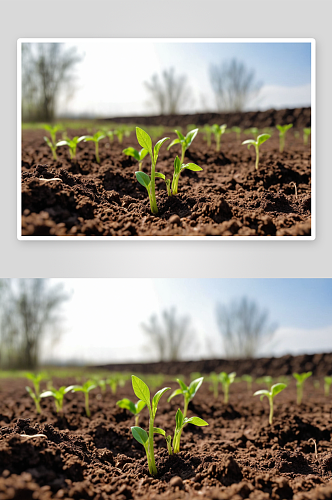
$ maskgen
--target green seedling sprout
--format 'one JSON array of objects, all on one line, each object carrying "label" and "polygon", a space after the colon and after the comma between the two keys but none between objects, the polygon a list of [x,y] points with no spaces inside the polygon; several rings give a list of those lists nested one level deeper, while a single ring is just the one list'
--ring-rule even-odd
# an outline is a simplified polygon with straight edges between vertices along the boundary
[{"label": "green seedling sprout", "polygon": [[61,126],[59,125],[55,125],[53,126],[51,125],[46,124],[43,126],[44,130],[48,131],[50,134],[52,144],[55,145],[56,143],[56,135],[58,131],[62,131],[63,130]]},{"label": "green seedling sprout", "polygon": [[281,126],[283,125],[276,125],[276,127],[279,131],[279,151],[282,153],[284,151],[285,141],[285,137],[286,133],[289,129],[293,127],[293,124],[288,124],[288,125]]},{"label": "green seedling sprout", "polygon": [[148,153],[148,151],[147,150],[143,148],[139,151],[132,147],[128,147],[122,151],[125,155],[134,157],[139,163],[139,171],[142,171],[142,168],[143,160]]},{"label": "green seedling sprout", "polygon": [[287,387],[287,385],[282,383],[278,383],[272,386],[270,391],[264,390],[255,391],[254,396],[259,395],[261,402],[265,396],[268,398],[270,406],[269,423],[271,425],[272,425],[273,415],[274,410],[273,407],[273,398],[279,393]]},{"label": "green seedling sprout", "polygon": [[311,129],[309,126],[308,128],[304,128],[303,131],[303,142],[306,146],[308,143],[309,136],[311,133]]},{"label": "green seedling sprout", "polygon": [[97,385],[94,381],[90,380],[89,380],[79,386],[80,385],[76,385],[72,387],[72,392],[83,392],[85,397],[85,408],[86,416],[90,418],[91,415],[89,407],[89,395],[90,391],[91,391],[97,387]]},{"label": "green seedling sprout", "polygon": [[193,399],[201,385],[205,377],[201,377],[194,380],[187,386],[182,380],[178,378],[177,381],[180,387],[174,391],[169,397],[167,401],[170,402],[174,397],[179,395],[183,395],[184,399],[184,407],[183,414],[185,418],[186,416],[189,402]]},{"label": "green seedling sprout", "polygon": [[241,128],[237,126],[233,126],[231,129],[231,131],[235,132],[236,133],[236,137],[239,141],[241,137]]},{"label": "green seedling sprout", "polygon": [[165,180],[165,176],[163,174],[157,175],[155,170],[159,152],[162,145],[165,141],[170,139],[167,137],[160,139],[155,145],[152,149],[152,141],[150,137],[142,128],[136,127],[136,133],[138,142],[142,148],[146,149],[150,155],[151,161],[151,180],[148,175],[141,172],[135,172],[138,182],[144,186],[148,191],[149,199],[151,208],[151,212],[155,215],[158,213],[158,209],[156,201],[155,192],[155,177],[162,176]]},{"label": "green seedling sprout", "polygon": [[139,443],[143,445],[147,456],[148,465],[150,474],[154,477],[157,473],[157,470],[155,462],[154,451],[154,443],[153,439],[154,431],[154,421],[160,399],[164,393],[170,389],[168,386],[158,391],[154,396],[151,403],[150,390],[144,382],[136,376],[132,375],[132,384],[135,395],[148,406],[149,414],[149,433],[140,427],[137,426],[131,427],[131,429],[133,436]]},{"label": "green seedling sprout", "polygon": [[196,129],[189,131],[185,137],[179,130],[175,130],[175,131],[178,136],[178,138],[174,139],[167,148],[168,151],[172,146],[177,144],[181,144],[182,151],[181,156],[181,165],[183,164],[186,150],[189,148],[197,134],[199,129],[197,127]]},{"label": "green seedling sprout", "polygon": [[259,129],[256,127],[251,127],[245,130],[244,131],[245,134],[249,135],[253,135],[256,140],[259,134]]},{"label": "green seedling sprout", "polygon": [[271,137],[270,134],[263,134],[258,136],[256,141],[254,140],[247,140],[242,142],[242,145],[248,145],[248,150],[252,146],[256,147],[255,148],[256,154],[256,158],[255,169],[258,170],[259,158],[259,148],[261,144],[262,144]]},{"label": "green seedling sprout", "polygon": [[47,144],[50,148],[52,152],[53,158],[53,159],[57,161],[57,157],[56,152],[57,144],[53,144],[50,140],[50,139],[45,136],[44,135],[44,139]]},{"label": "green seedling sprout", "polygon": [[40,397],[39,393],[35,393],[29,386],[26,386],[26,390],[33,400],[35,404],[37,414],[40,414],[41,412],[40,401]]},{"label": "green seedling sprout", "polygon": [[214,124],[212,127],[212,132],[214,133],[216,144],[216,151],[218,152],[220,151],[220,147],[221,135],[223,135],[225,133],[227,126],[228,125],[224,124],[219,126],[218,124]]},{"label": "green seedling sprout", "polygon": [[194,163],[182,164],[178,156],[177,155],[174,161],[174,170],[172,183],[172,187],[171,187],[173,195],[178,194],[178,184],[181,172],[185,169],[187,169],[193,171],[202,171],[203,169]]},{"label": "green seedling sprout", "polygon": [[67,145],[69,149],[70,155],[70,159],[76,159],[76,154],[77,144],[83,140],[85,139],[85,135],[80,137],[76,136],[71,139],[68,138],[64,140],[60,141],[56,144],[57,147]]},{"label": "green seedling sprout", "polygon": [[188,124],[186,127],[187,132],[190,132],[196,129],[197,128],[195,124]]},{"label": "green seedling sprout", "polygon": [[229,400],[229,387],[234,381],[236,376],[236,372],[231,372],[233,373],[228,374],[225,372],[221,372],[219,375],[220,381],[222,385],[224,393],[224,403],[227,404]]},{"label": "green seedling sprout", "polygon": [[296,380],[297,394],[297,404],[300,405],[302,401],[303,395],[303,387],[305,380],[311,376],[312,374],[312,372],[310,370],[309,372],[301,373],[302,374],[294,373],[293,372],[293,376]]},{"label": "green seedling sprout", "polygon": [[207,380],[211,382],[211,385],[210,390],[212,387],[213,394],[216,399],[218,398],[219,394],[219,388],[220,378],[218,374],[214,372],[211,372]]},{"label": "green seedling sprout", "polygon": [[190,381],[193,381],[194,380],[202,377],[202,374],[199,372],[191,372],[190,375]]},{"label": "green seedling sprout", "polygon": [[265,384],[267,386],[268,390],[270,390],[273,384],[273,379],[272,377],[267,375],[268,376],[264,376],[257,379],[256,382],[258,384]]},{"label": "green seedling sprout", "polygon": [[250,391],[252,390],[252,386],[253,378],[251,375],[243,374],[241,378],[243,381],[247,383],[247,390]]},{"label": "green seedling sprout", "polygon": [[324,377],[324,393],[327,398],[329,396],[330,388],[330,387],[332,383],[332,378],[331,376],[328,376]]},{"label": "green seedling sprout", "polygon": [[204,136],[204,141],[205,139],[209,148],[211,146],[211,142],[212,128],[209,124],[205,124],[203,128]]},{"label": "green seedling sprout", "polygon": [[139,400],[138,399],[137,403],[134,403],[130,400],[126,398],[125,398],[115,403],[121,408],[126,409],[130,411],[135,417],[135,426],[138,426],[139,416],[139,414],[141,411],[146,405],[145,401]]},{"label": "green seedling sprout", "polygon": [[72,385],[67,387],[63,386],[58,389],[53,388],[49,390],[42,392],[40,395],[41,398],[49,397],[53,397],[55,402],[56,412],[58,413],[63,411],[63,402],[65,394],[66,394],[72,390],[74,386]]},{"label": "green seedling sprout", "polygon": [[115,131],[114,129],[114,134],[117,136],[119,144],[122,144],[124,135],[125,136],[128,137],[130,136],[130,131],[128,127],[124,126],[122,127],[118,127]]},{"label": "green seedling sprout", "polygon": [[84,140],[84,142],[93,141],[95,144],[95,155],[97,163],[100,163],[99,150],[99,141],[105,138],[105,134],[101,131],[97,131],[93,136],[83,136]]},{"label": "green seedling sprout", "polygon": [[45,375],[46,374],[42,373],[35,374],[31,372],[25,372],[25,377],[33,383],[34,389],[33,391],[30,387],[26,386],[26,389],[29,394],[33,400],[35,404],[36,408],[36,412],[39,414],[41,413],[40,400],[40,382],[45,379]]}]

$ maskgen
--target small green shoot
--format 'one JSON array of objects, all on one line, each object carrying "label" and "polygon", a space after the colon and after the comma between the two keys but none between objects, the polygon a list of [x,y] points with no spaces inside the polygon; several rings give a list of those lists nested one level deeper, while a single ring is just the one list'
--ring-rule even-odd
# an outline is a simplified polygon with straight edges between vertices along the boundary
[{"label": "small green shoot", "polygon": [[53,158],[56,162],[57,161],[57,157],[56,152],[57,144],[53,144],[50,140],[50,139],[45,136],[44,135],[44,139],[47,144],[50,148],[52,152]]},{"label": "small green shoot", "polygon": [[211,382],[211,385],[210,390],[212,387],[213,394],[216,399],[218,398],[219,394],[219,388],[220,378],[218,374],[214,372],[211,372],[207,380]]},{"label": "small green shoot", "polygon": [[251,146],[254,146],[256,153],[256,158],[255,169],[258,170],[259,160],[259,148],[261,144],[262,144],[271,137],[269,134],[263,134],[258,136],[256,141],[254,140],[247,140],[242,142],[242,145],[248,144],[248,148],[249,150]]},{"label": "small green shoot", "polygon": [[100,163],[99,150],[99,143],[101,140],[105,138],[105,134],[101,131],[97,131],[93,136],[83,136],[84,140],[84,142],[93,141],[95,144],[95,155],[97,163]]},{"label": "small green shoot", "polygon": [[52,144],[55,145],[56,143],[56,136],[57,132],[61,131],[64,129],[59,125],[55,125],[53,126],[51,125],[46,124],[43,126],[44,130],[48,131],[50,134]]},{"label": "small green shoot", "polygon": [[279,131],[279,151],[282,153],[284,151],[285,141],[285,137],[286,133],[289,129],[293,127],[293,124],[288,124],[288,125],[281,126],[283,125],[276,125],[276,127]]},{"label": "small green shoot", "polygon": [[148,151],[147,150],[143,148],[139,151],[132,147],[128,147],[122,151],[125,155],[134,157],[139,163],[139,171],[142,171],[142,168],[143,160],[148,153]]},{"label": "small green shoot", "polygon": [[210,425],[206,421],[196,416],[188,418],[184,416],[179,407],[177,411],[175,418],[176,424],[173,440],[173,453],[180,453],[180,440],[182,431],[185,426],[189,423],[198,426],[205,426]]},{"label": "small green shoot", "polygon": [[56,144],[57,147],[67,145],[69,149],[70,157],[71,160],[76,159],[76,154],[77,144],[81,142],[81,141],[85,139],[85,135],[80,137],[76,136],[71,139],[68,138],[64,140],[60,141]]},{"label": "small green shoot", "polygon": [[40,397],[39,393],[35,393],[29,386],[26,386],[26,390],[33,400],[35,404],[37,414],[40,414],[41,412],[40,401]]},{"label": "small green shoot", "polygon": [[236,133],[236,137],[239,141],[241,137],[241,131],[242,131],[240,127],[236,126],[234,126],[231,128],[231,132],[232,131]]},{"label": "small green shoot", "polygon": [[250,391],[252,390],[252,386],[253,378],[251,375],[243,374],[241,378],[243,381],[247,383],[247,390]]},{"label": "small green shoot", "polygon": [[204,141],[205,139],[209,148],[211,145],[212,128],[209,124],[205,124],[203,128],[204,136]]},{"label": "small green shoot", "polygon": [[268,390],[270,390],[273,384],[273,378],[271,376],[267,375],[262,377],[261,377],[256,380],[256,383],[259,384],[264,384],[266,385]]},{"label": "small green shoot", "polygon": [[27,386],[26,389],[29,394],[33,400],[35,404],[36,408],[36,412],[39,414],[41,413],[40,400],[40,382],[46,378],[45,374],[43,373],[39,373],[35,374],[32,372],[26,372],[25,374],[26,378],[32,382],[34,387],[34,390]]},{"label": "small green shoot", "polygon": [[287,387],[287,385],[282,383],[278,383],[272,386],[270,391],[264,390],[255,391],[254,396],[259,395],[261,402],[265,396],[268,398],[270,406],[269,423],[271,425],[272,425],[273,415],[274,410],[273,407],[273,400],[275,396]]},{"label": "small green shoot", "polygon": [[225,372],[221,372],[219,375],[220,381],[222,385],[224,393],[224,403],[227,404],[229,400],[229,389],[230,385],[234,382],[236,376],[236,372],[231,372],[233,373],[228,374]]},{"label": "small green shoot", "polygon": [[324,377],[324,393],[327,398],[329,396],[330,388],[330,387],[332,383],[332,378],[331,376],[328,376]]},{"label": "small green shoot", "polygon": [[136,172],[136,176],[138,181],[148,190],[149,199],[151,208],[151,212],[155,215],[158,213],[158,209],[156,201],[155,192],[155,180],[156,174],[155,170],[159,152],[162,144],[170,138],[166,137],[160,140],[155,144],[154,149],[152,149],[152,141],[150,137],[142,128],[136,127],[136,133],[138,142],[142,148],[148,151],[151,159],[151,180],[148,175],[149,183],[146,177],[138,176],[138,174],[143,174],[143,172]]},{"label": "small green shoot", "polygon": [[87,381],[81,385],[77,385],[73,386],[72,391],[73,392],[83,392],[85,397],[85,410],[87,417],[90,417],[91,415],[89,407],[89,395],[90,391],[91,391],[97,387],[97,385],[94,381],[90,380]]},{"label": "small green shoot", "polygon": [[180,379],[176,379],[180,387],[174,391],[169,397],[167,401],[171,401],[174,397],[179,395],[183,395],[184,399],[184,407],[183,414],[185,418],[186,416],[189,402],[193,399],[201,385],[205,377],[201,377],[194,380],[188,386]]},{"label": "small green shoot", "polygon": [[311,129],[309,126],[308,128],[304,128],[303,131],[303,142],[306,146],[308,144],[308,140],[311,133]]},{"label": "small green shoot", "polygon": [[119,127],[115,130],[114,129],[114,134],[117,136],[119,144],[122,144],[124,135],[125,136],[128,137],[130,136],[130,131],[128,127],[125,126]]},{"label": "small green shoot", "polygon": [[185,169],[187,169],[193,171],[202,171],[203,169],[194,163],[182,164],[178,156],[177,155],[174,161],[174,170],[172,184],[172,193],[173,195],[178,194],[178,184],[181,172]]},{"label": "small green shoot", "polygon": [[302,402],[303,394],[303,387],[305,380],[311,376],[312,372],[311,371],[299,374],[297,373],[293,373],[293,376],[296,380],[297,394],[297,403],[299,406]]},{"label": "small green shoot", "polygon": [[121,408],[129,410],[135,417],[135,426],[138,426],[139,414],[141,411],[146,405],[145,401],[139,400],[138,399],[137,403],[134,403],[130,400],[126,398],[123,399],[118,401],[116,404]]},{"label": "small green shoot", "polygon": [[[133,436],[139,443],[143,445],[147,456],[149,471],[152,476],[156,476],[157,471],[154,454],[154,443],[153,439],[154,431],[154,421],[160,399],[164,393],[170,389],[168,386],[158,391],[154,396],[151,403],[150,390],[144,382],[136,376],[132,375],[132,384],[135,395],[147,405],[149,412],[149,433],[137,426],[131,427],[131,429]],[[152,151],[152,145],[151,147],[151,153]]]},{"label": "small green shoot", "polygon": [[259,129],[256,127],[251,127],[249,128],[244,130],[244,134],[249,135],[253,135],[256,140],[259,134]]},{"label": "small green shoot", "polygon": [[176,130],[175,131],[178,136],[178,138],[173,140],[167,148],[168,151],[172,146],[177,144],[181,144],[182,151],[181,156],[181,165],[183,164],[186,150],[189,148],[197,134],[199,129],[197,127],[196,129],[189,131],[185,137],[180,131]]},{"label": "small green shoot", "polygon": [[53,397],[55,402],[56,412],[58,413],[63,411],[63,402],[65,394],[66,394],[72,390],[74,386],[72,385],[67,387],[63,386],[58,389],[53,388],[49,390],[45,391],[40,394],[40,398],[51,397]]},{"label": "small green shoot", "polygon": [[216,144],[216,151],[219,152],[220,150],[220,148],[221,136],[225,133],[227,126],[228,125],[224,124],[219,126],[218,124],[214,124],[212,127],[212,132],[214,133]]}]

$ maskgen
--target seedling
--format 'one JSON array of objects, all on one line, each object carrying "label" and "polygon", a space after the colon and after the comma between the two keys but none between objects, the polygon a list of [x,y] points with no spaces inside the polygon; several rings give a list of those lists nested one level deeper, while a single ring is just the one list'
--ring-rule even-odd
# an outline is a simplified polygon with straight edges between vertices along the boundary
[{"label": "seedling", "polygon": [[317,449],[317,444],[315,439],[313,438],[311,438],[307,441],[310,443],[312,442],[314,444],[315,452],[315,456],[316,460],[318,458]]},{"label": "seedling", "polygon": [[57,161],[57,157],[56,152],[57,144],[53,144],[45,135],[44,138],[44,139],[47,144],[50,148],[52,152],[53,158],[53,159]]},{"label": "seedling", "polygon": [[251,375],[249,375],[246,374],[241,377],[243,381],[245,381],[247,384],[247,390],[252,390],[252,386],[253,378]]},{"label": "seedling", "polygon": [[115,403],[121,408],[126,409],[130,411],[135,417],[135,426],[138,426],[139,414],[141,411],[146,405],[146,404],[143,400],[138,400],[137,403],[133,403],[130,399],[125,398]]},{"label": "seedling", "polygon": [[218,152],[220,151],[220,147],[221,135],[223,135],[225,133],[227,126],[228,125],[224,124],[219,126],[218,124],[214,124],[212,127],[212,132],[214,133],[216,144],[216,151]]},{"label": "seedling", "polygon": [[187,132],[189,132],[195,130],[197,128],[195,124],[188,124],[186,127]]},{"label": "seedling", "polygon": [[234,382],[236,376],[236,372],[231,372],[233,373],[228,374],[225,372],[221,372],[219,376],[223,389],[224,393],[224,403],[227,404],[229,399],[229,388],[230,384]]},{"label": "seedling", "polygon": [[26,372],[25,374],[26,378],[30,380],[33,383],[34,389],[33,391],[29,386],[26,386],[26,389],[29,394],[33,400],[35,404],[36,408],[36,412],[39,414],[41,413],[40,400],[40,383],[44,378],[45,380],[45,375],[42,373],[35,374],[31,372]]},{"label": "seedling", "polygon": [[236,134],[237,139],[240,140],[241,134],[241,128],[236,126],[233,126],[231,129],[231,131],[235,132]]},{"label": "seedling", "polygon": [[296,381],[297,393],[297,404],[300,405],[302,401],[303,395],[303,387],[305,380],[311,376],[312,374],[312,372],[310,371],[308,372],[299,374],[297,373],[293,373],[293,375],[297,382]]},{"label": "seedling", "polygon": [[258,136],[256,141],[254,140],[247,140],[243,142],[242,141],[242,145],[248,144],[248,148],[249,150],[251,146],[254,146],[255,147],[256,155],[256,161],[255,166],[256,170],[258,170],[259,158],[259,148],[261,144],[262,144],[271,137],[269,134],[263,134]]},{"label": "seedling", "polygon": [[70,159],[76,159],[76,154],[77,144],[86,138],[83,136],[80,137],[76,136],[71,139],[68,138],[68,139],[60,141],[56,144],[57,147],[61,146],[66,145],[69,147],[70,157]]},{"label": "seedling", "polygon": [[293,124],[288,124],[288,125],[281,126],[283,125],[276,125],[276,127],[279,131],[279,151],[282,153],[284,151],[285,139],[285,135],[288,130],[293,127]]},{"label": "seedling", "polygon": [[272,386],[270,391],[264,390],[260,390],[255,392],[253,396],[260,395],[260,400],[262,401],[265,395],[268,398],[270,406],[269,423],[271,425],[272,425],[273,415],[273,398],[279,393],[287,387],[287,385],[282,383],[278,383]]},{"label": "seedling", "polygon": [[201,377],[194,380],[188,386],[180,379],[176,379],[181,388],[176,389],[169,397],[167,401],[169,402],[174,397],[179,395],[183,395],[184,399],[184,405],[183,416],[186,417],[189,402],[193,399],[201,385],[205,377]]},{"label": "seedling", "polygon": [[72,390],[74,386],[72,385],[67,387],[63,386],[58,389],[53,388],[49,390],[45,391],[40,394],[40,398],[50,397],[50,396],[54,398],[55,405],[57,413],[62,412],[63,408],[63,402],[65,394],[66,394]]},{"label": "seedling", "polygon": [[185,137],[180,131],[176,130],[175,131],[178,136],[178,138],[173,140],[171,143],[167,148],[168,151],[173,145],[177,144],[181,144],[182,151],[181,156],[181,166],[183,163],[186,150],[189,148],[197,134],[199,129],[197,127],[196,129],[189,131]]},{"label": "seedling", "polygon": [[149,199],[152,213],[155,215],[158,213],[158,209],[156,201],[155,192],[155,180],[156,174],[155,170],[159,152],[162,145],[165,141],[170,138],[166,137],[160,140],[155,144],[154,149],[152,149],[152,141],[150,137],[142,128],[136,127],[136,133],[138,142],[142,148],[146,149],[150,155],[151,159],[151,179],[145,174],[146,177],[142,176],[143,172],[135,172],[138,181],[148,190]]},{"label": "seedling", "polygon": [[126,127],[120,127],[115,130],[114,129],[114,134],[117,136],[119,144],[122,144],[124,135],[125,136],[128,137],[130,136],[130,130]]},{"label": "seedling", "polygon": [[253,135],[256,140],[259,134],[259,129],[256,127],[252,127],[250,128],[249,128],[245,130],[244,131],[245,134],[249,135]]},{"label": "seedling", "polygon": [[148,151],[147,150],[143,148],[139,151],[132,147],[131,147],[124,149],[123,152],[125,155],[134,157],[139,163],[139,171],[143,170],[142,169],[143,160],[148,153]]},{"label": "seedling", "polygon": [[297,194],[297,187],[295,182],[293,180],[290,184],[290,186],[294,186],[295,192],[295,196],[297,200],[298,195]]},{"label": "seedling", "polygon": [[324,377],[324,393],[326,397],[329,396],[330,388],[330,387],[332,383],[332,378],[331,376],[328,376]]},{"label": "seedling", "polygon": [[311,129],[309,126],[308,128],[304,128],[303,131],[303,141],[306,146],[308,144],[308,140],[311,133]]},{"label": "seedling", "polygon": [[37,414],[40,414],[41,412],[40,401],[40,397],[39,393],[35,393],[29,386],[26,386],[26,390],[33,400],[35,404]]},{"label": "seedling", "polygon": [[206,141],[209,148],[211,146],[211,142],[212,128],[209,124],[205,124],[203,128],[204,134],[204,138]]},{"label": "seedling", "polygon": [[264,376],[257,379],[256,382],[258,384],[265,384],[267,386],[268,390],[270,390],[273,384],[273,379],[272,377],[267,375],[268,376]]},{"label": "seedling", "polygon": [[220,378],[218,374],[214,372],[210,373],[208,380],[212,383],[211,384],[212,390],[215,398],[217,399],[219,395],[219,388]]},{"label": "seedling", "polygon": [[124,386],[125,382],[125,380],[124,376],[117,374],[113,374],[113,375],[107,378],[106,382],[110,387],[113,394],[116,394],[118,385],[123,386]]},{"label": "seedling", "polygon": [[91,391],[97,387],[97,385],[94,381],[90,380],[88,380],[80,386],[78,385],[73,386],[72,391],[73,392],[83,392],[85,397],[85,410],[87,417],[90,417],[91,415],[89,407],[89,395],[90,391]]},{"label": "seedling", "polygon": [[95,144],[95,155],[97,163],[100,163],[99,150],[99,141],[105,138],[105,134],[101,131],[97,131],[93,136],[83,136],[84,140],[84,142],[93,141]]},{"label": "seedling", "polygon": [[[140,427],[137,426],[131,427],[131,429],[133,436],[139,443],[143,445],[147,456],[148,465],[150,474],[154,476],[157,474],[157,469],[155,464],[153,436],[154,432],[154,421],[159,401],[163,394],[170,389],[169,387],[163,388],[156,393],[151,401],[150,391],[147,385],[140,379],[132,374],[132,384],[135,395],[147,405],[149,412],[149,433]],[[152,145],[151,147],[151,153],[152,151]]]},{"label": "seedling", "polygon": [[175,194],[174,195],[178,193],[178,184],[181,172],[185,169],[187,169],[193,171],[202,171],[203,169],[194,163],[182,164],[178,156],[177,155],[174,161],[174,170],[172,184],[172,194]]},{"label": "seedling", "polygon": [[52,125],[45,124],[43,128],[50,133],[51,141],[54,146],[56,143],[56,135],[58,131],[62,131],[63,129],[60,125],[56,125],[52,126]]}]

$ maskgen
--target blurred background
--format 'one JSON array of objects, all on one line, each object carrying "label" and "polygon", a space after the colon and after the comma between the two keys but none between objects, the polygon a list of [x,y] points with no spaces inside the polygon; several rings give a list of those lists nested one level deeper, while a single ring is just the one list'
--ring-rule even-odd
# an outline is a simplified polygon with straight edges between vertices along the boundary
[{"label": "blurred background", "polygon": [[305,107],[311,107],[311,43],[195,43],[189,42],[169,43],[143,40],[115,40],[83,39],[70,43],[22,43],[22,118],[24,122],[41,121],[52,121],[60,118],[81,119],[109,118],[125,116],[161,115],[206,112],[228,112]]},{"label": "blurred background", "polygon": [[0,279],[0,369],[34,369],[41,365],[98,365],[111,363],[217,359],[232,359],[332,352],[332,279],[326,279],[16,279]]}]

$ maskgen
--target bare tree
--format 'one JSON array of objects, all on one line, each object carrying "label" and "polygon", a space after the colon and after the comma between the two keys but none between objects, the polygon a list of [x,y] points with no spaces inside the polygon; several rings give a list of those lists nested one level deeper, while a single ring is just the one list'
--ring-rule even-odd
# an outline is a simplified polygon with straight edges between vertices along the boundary
[{"label": "bare tree", "polygon": [[159,361],[175,361],[181,359],[183,352],[188,352],[188,349],[192,348],[195,342],[195,334],[190,325],[190,320],[189,316],[177,317],[175,308],[171,308],[170,310],[163,310],[160,321],[156,315],[151,316],[148,324],[142,324],[142,328],[144,332],[150,339],[149,346],[157,355]]},{"label": "bare tree", "polygon": [[185,106],[192,97],[191,89],[187,84],[187,78],[185,75],[177,76],[176,77],[174,67],[163,71],[161,77],[156,74],[153,75],[150,82],[144,82],[145,85],[151,96],[152,103],[161,115],[168,114],[178,114],[183,106]]},{"label": "bare tree", "polygon": [[62,284],[51,286],[47,279],[37,279],[11,279],[1,280],[0,336],[0,362],[3,367],[33,369],[38,366],[42,342],[46,336],[54,336],[59,335],[61,319],[60,310],[62,303],[69,298],[63,289]]},{"label": "bare tree", "polygon": [[256,356],[261,346],[271,339],[275,332],[277,325],[269,322],[269,313],[265,310],[261,310],[256,302],[244,297],[227,305],[217,304],[217,322],[223,341],[224,350],[227,357],[232,358],[252,358]]},{"label": "bare tree", "polygon": [[75,47],[71,48],[65,49],[63,43],[22,43],[22,116],[23,120],[38,120],[51,121],[55,118],[60,92],[72,92],[74,76],[73,70],[76,65],[81,59]]},{"label": "bare tree", "polygon": [[215,95],[216,106],[218,112],[232,111],[236,112],[243,111],[248,104],[259,94],[262,84],[255,81],[255,74],[254,70],[249,70],[244,63],[240,62],[235,59],[233,59],[218,66],[213,64],[210,68],[210,82]]}]

